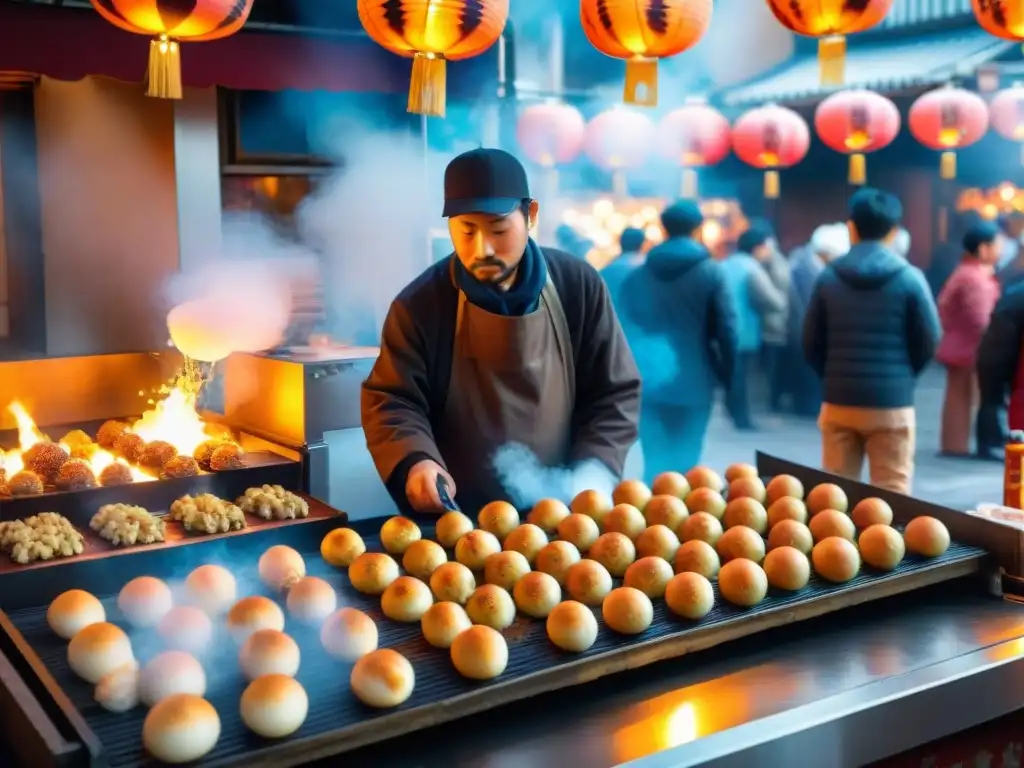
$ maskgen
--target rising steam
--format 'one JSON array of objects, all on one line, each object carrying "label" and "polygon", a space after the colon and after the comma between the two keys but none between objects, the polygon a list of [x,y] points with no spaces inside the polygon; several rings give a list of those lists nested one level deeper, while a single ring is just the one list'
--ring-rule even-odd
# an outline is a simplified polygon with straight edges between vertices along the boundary
[{"label": "rising steam", "polygon": [[493,458],[493,465],[499,480],[508,494],[512,503],[519,509],[527,509],[543,498],[555,498],[568,501],[583,490],[597,490],[610,497],[617,480],[602,463],[596,460],[583,462],[571,468],[545,466],[531,450],[522,444],[510,443],[497,450]]}]

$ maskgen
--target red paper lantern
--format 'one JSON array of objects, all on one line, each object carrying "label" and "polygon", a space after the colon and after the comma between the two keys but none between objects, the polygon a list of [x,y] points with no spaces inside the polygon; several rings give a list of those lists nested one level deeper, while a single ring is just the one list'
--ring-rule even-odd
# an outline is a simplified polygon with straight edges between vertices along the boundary
[{"label": "red paper lantern", "polygon": [[229,36],[240,30],[247,20],[254,0],[194,0],[184,4],[177,0],[91,0],[93,7],[108,22],[126,31],[152,37],[148,70],[147,96],[177,99],[182,98],[179,46],[178,41],[211,41]]},{"label": "red paper lantern", "polygon": [[1018,0],[1007,2],[1002,2],[998,0],[972,0],[972,8],[979,25],[990,34],[1007,40],[1018,41],[1024,40],[1024,5]]},{"label": "red paper lantern", "polygon": [[591,44],[605,55],[626,60],[624,100],[627,104],[657,106],[657,59],[674,56],[692,47],[706,33],[711,21],[714,0],[585,0],[581,0],[580,10],[583,29]]},{"label": "red paper lantern", "polygon": [[859,90],[840,91],[830,96],[820,103],[815,113],[815,128],[818,135],[827,146],[836,151],[850,155],[849,168],[849,183],[858,185],[866,183],[866,167],[865,154],[887,147],[898,135],[901,123],[899,109],[891,100],[871,91]]},{"label": "red paper lantern", "polygon": [[908,121],[911,132],[920,143],[931,149],[941,151],[940,174],[943,179],[952,179],[956,177],[956,150],[972,145],[985,135],[989,124],[989,110],[984,100],[976,94],[960,88],[948,86],[923,94],[911,106],[908,117]]},{"label": "red paper lantern", "polygon": [[1021,162],[1024,166],[1024,85],[1015,85],[998,92],[989,104],[990,123],[993,129],[1000,135],[1009,140],[1021,143]]},{"label": "red paper lantern", "polygon": [[881,22],[892,7],[894,0],[815,0],[767,0],[771,12],[782,25],[797,34],[820,39],[818,52],[821,85],[841,86],[845,79],[845,36],[872,28]]},{"label": "red paper lantern", "polygon": [[614,107],[595,116],[586,126],[584,150],[594,164],[613,173],[614,190],[618,194],[626,196],[625,171],[644,165],[655,136],[655,127],[646,116],[632,109],[621,107]]},{"label": "red paper lantern", "polygon": [[728,121],[720,112],[700,101],[693,101],[665,115],[658,124],[658,148],[663,157],[681,166],[683,170],[681,195],[685,198],[697,198],[697,175],[694,169],[717,164],[727,156],[731,147],[730,127]]},{"label": "red paper lantern", "polygon": [[578,109],[563,103],[554,102],[531,105],[522,111],[517,122],[517,140],[526,157],[540,166],[547,168],[573,161],[582,150],[586,132],[586,124]]},{"label": "red paper lantern", "polygon": [[807,154],[810,144],[810,132],[807,124],[799,114],[787,108],[776,105],[767,105],[749,111],[740,117],[733,126],[731,137],[733,151],[745,163],[765,170],[764,195],[769,198],[777,198],[779,194],[779,182],[778,169],[790,167],[801,161]]}]

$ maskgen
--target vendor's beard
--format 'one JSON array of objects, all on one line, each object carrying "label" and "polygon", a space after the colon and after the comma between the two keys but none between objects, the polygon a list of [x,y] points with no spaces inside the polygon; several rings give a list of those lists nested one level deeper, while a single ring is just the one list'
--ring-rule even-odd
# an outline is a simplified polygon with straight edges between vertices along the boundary
[{"label": "vendor's beard", "polygon": [[[501,287],[506,287],[514,276],[519,263],[509,266],[496,257],[488,256],[474,261],[469,268],[471,273],[480,282]],[[480,274],[487,269],[488,273]],[[498,270],[492,272],[489,270]]]}]

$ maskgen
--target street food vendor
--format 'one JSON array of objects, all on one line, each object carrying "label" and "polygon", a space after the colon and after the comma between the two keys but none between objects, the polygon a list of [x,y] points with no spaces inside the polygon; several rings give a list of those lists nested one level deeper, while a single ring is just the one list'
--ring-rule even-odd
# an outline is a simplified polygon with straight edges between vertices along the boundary
[{"label": "street food vendor", "polygon": [[367,444],[378,471],[400,508],[431,513],[445,510],[438,487],[439,476],[467,511],[496,499],[511,500],[491,462],[498,447],[515,443],[526,446],[546,466],[578,467],[599,462],[611,477],[621,477],[627,453],[637,440],[641,382],[603,280],[591,265],[564,252],[539,246],[529,235],[537,220],[539,203],[531,197],[525,170],[515,157],[502,150],[479,148],[455,157],[444,172],[445,215],[455,253],[427,269],[400,293],[392,303],[383,326],[380,355],[362,389],[361,410]]}]

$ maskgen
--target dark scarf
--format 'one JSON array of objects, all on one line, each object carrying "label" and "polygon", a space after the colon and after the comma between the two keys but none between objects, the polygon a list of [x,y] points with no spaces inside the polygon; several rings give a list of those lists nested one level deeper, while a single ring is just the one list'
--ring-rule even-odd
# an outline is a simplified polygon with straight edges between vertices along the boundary
[{"label": "dark scarf", "polygon": [[541,293],[547,282],[547,268],[546,261],[540,248],[531,238],[528,242],[523,257],[520,261],[515,279],[508,290],[502,290],[499,286],[477,280],[463,265],[459,259],[453,255],[456,285],[465,293],[468,300],[475,305],[491,313],[505,316],[522,316],[533,312],[538,306]]}]

